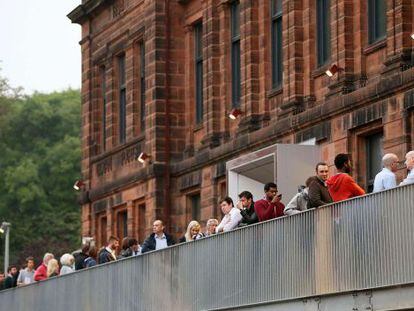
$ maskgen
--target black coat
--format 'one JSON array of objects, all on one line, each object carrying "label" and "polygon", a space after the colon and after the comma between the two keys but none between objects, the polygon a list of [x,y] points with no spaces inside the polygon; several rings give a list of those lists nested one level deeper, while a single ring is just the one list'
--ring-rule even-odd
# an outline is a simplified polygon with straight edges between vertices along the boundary
[{"label": "black coat", "polygon": [[104,248],[100,251],[100,252],[98,256],[98,260],[99,264],[110,262],[115,260],[110,252]]},{"label": "black coat", "polygon": [[239,225],[239,227],[241,227],[256,223],[259,221],[254,209],[254,202],[252,202],[251,206],[247,209],[241,209],[240,212],[243,218],[242,219]]},{"label": "black coat", "polygon": [[[142,251],[140,252],[144,253],[155,250],[156,248],[155,233],[152,233],[144,242],[142,247]],[[170,246],[175,244],[175,241],[172,236],[166,233],[164,233],[166,237],[167,241],[167,245]]]},{"label": "black coat", "polygon": [[309,186],[308,194],[311,208],[316,208],[320,206],[328,204],[333,202],[332,198],[331,197],[327,188],[322,180],[315,176]]},{"label": "black coat", "polygon": [[75,259],[75,270],[80,270],[84,268],[84,262],[87,257],[88,259],[88,255],[82,252],[81,252],[74,255]]}]

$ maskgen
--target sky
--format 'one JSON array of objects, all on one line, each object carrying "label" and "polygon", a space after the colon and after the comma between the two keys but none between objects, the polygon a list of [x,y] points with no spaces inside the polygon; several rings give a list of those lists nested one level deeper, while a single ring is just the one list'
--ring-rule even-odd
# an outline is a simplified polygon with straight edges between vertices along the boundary
[{"label": "sky", "polygon": [[0,75],[8,79],[11,87],[23,87],[25,93],[30,94],[35,91],[48,93],[55,91],[59,91],[69,88],[80,88],[81,80],[81,55],[79,42],[81,38],[81,27],[77,24],[72,24],[66,15],[82,2],[80,0],[0,0]]}]

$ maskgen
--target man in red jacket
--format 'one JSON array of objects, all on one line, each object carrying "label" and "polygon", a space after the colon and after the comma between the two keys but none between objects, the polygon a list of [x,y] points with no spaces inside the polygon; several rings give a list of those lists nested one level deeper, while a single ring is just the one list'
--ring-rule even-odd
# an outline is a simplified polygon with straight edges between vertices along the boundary
[{"label": "man in red jacket", "polygon": [[337,174],[329,178],[326,183],[330,194],[334,202],[336,202],[344,200],[365,194],[365,192],[354,180],[349,174],[351,171],[351,162],[347,154],[338,154],[335,158],[334,162],[338,172]]},{"label": "man in red jacket", "polygon": [[265,198],[257,201],[254,204],[254,209],[259,221],[264,221],[282,216],[283,216],[283,212],[285,207],[283,203],[280,202],[281,198],[281,195],[277,195],[277,184],[270,182],[272,183],[267,183],[264,187],[265,194]]}]

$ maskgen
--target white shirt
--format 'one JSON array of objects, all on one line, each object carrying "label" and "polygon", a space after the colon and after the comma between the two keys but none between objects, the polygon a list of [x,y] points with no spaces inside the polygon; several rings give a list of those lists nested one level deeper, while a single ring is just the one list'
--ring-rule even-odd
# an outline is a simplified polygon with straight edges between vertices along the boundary
[{"label": "white shirt", "polygon": [[414,182],[414,169],[411,169],[409,173],[405,179],[400,183],[400,186],[404,185],[413,184]]},{"label": "white shirt", "polygon": [[392,171],[387,168],[383,168],[383,170],[377,174],[374,181],[374,185],[373,192],[376,192],[393,188],[397,186],[396,180],[396,176]]},{"label": "white shirt", "polygon": [[216,233],[220,232],[221,231],[226,232],[232,230],[237,227],[241,220],[242,220],[242,216],[239,209],[235,207],[233,207],[228,214],[226,214],[223,218],[221,222],[216,228]]},{"label": "white shirt", "polygon": [[160,238],[156,233],[154,236],[156,243],[156,250],[163,249],[168,247],[167,240],[165,235],[164,232]]}]

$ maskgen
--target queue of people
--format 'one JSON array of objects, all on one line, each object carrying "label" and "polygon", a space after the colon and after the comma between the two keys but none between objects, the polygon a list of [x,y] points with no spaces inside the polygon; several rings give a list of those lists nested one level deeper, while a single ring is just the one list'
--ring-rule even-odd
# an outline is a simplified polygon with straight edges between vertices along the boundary
[{"label": "queue of people", "polygon": [[[188,225],[185,234],[179,239],[179,243],[189,242],[201,239],[249,225],[283,216],[288,216],[300,213],[306,210],[317,208],[332,203],[363,195],[366,193],[351,176],[352,164],[348,154],[339,154],[333,159],[337,172],[334,176],[329,176],[329,168],[326,162],[318,162],[315,167],[315,175],[307,178],[304,185],[299,187],[298,192],[285,206],[282,202],[282,195],[278,193],[277,185],[273,182],[265,183],[264,188],[264,197],[255,201],[252,193],[247,190],[242,191],[238,196],[238,202],[234,204],[233,199],[227,196],[219,201],[220,208],[224,216],[220,222],[213,218],[206,221],[206,230],[202,233],[200,223],[196,220],[192,220]],[[26,267],[19,271],[16,265],[11,265],[7,271],[7,275],[0,274],[0,284],[3,284],[3,288],[22,286],[49,278],[70,273],[74,271],[92,267],[98,264],[102,264],[133,256],[137,256],[151,251],[163,249],[176,244],[173,236],[167,233],[162,220],[154,220],[152,232],[145,240],[141,248],[136,238],[125,237],[121,244],[122,248],[118,257],[117,252],[120,246],[119,238],[110,235],[106,245],[98,251],[95,246],[88,244],[84,245],[80,251],[73,254],[63,254],[60,259],[60,265],[52,253],[46,253],[41,264],[34,271],[35,263],[33,257],[26,258]],[[373,192],[381,191],[397,187],[397,178],[395,173],[398,169],[399,159],[395,154],[389,153],[382,158],[383,169],[375,176]],[[414,151],[409,151],[405,157],[405,165],[410,172],[399,185],[414,184]]]}]

